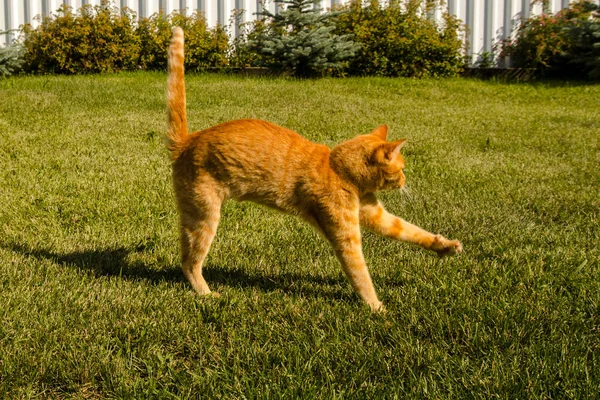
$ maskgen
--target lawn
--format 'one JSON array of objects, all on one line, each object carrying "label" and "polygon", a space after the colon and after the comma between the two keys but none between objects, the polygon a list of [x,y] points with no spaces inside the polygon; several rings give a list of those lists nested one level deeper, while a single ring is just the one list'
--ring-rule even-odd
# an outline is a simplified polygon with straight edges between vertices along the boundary
[{"label": "lawn", "polygon": [[189,124],[194,131],[226,120],[249,117],[266,119],[298,131],[310,139],[331,146],[386,122],[392,139],[409,138],[405,153],[408,192],[387,192],[379,195],[390,211],[426,229],[463,242],[465,252],[455,257],[440,259],[426,251],[364,232],[364,251],[376,288],[388,312],[373,316],[352,291],[326,242],[301,221],[249,203],[228,202],[204,271],[208,282],[221,298],[198,298],[180,273],[176,209],[171,188],[169,160],[163,143],[166,75],[133,73],[116,75],[63,77],[20,77],[0,80],[0,398],[157,398],[591,398],[600,395],[600,157],[599,86],[557,83],[511,84],[470,80],[336,79],[305,81],[200,75],[187,76]]}]

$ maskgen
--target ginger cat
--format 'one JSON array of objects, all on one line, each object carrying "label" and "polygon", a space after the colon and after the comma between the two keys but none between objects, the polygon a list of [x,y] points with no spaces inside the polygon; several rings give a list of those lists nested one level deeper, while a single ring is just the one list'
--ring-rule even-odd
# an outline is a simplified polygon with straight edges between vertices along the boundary
[{"label": "ginger cat", "polygon": [[189,135],[186,117],[186,97],[184,79],[184,37],[182,29],[175,27],[169,50],[168,95],[168,122],[167,139],[172,161],[174,190],[180,216],[180,238],[183,272],[196,291],[203,296],[211,292],[202,274],[202,265],[217,229],[223,202],[229,199],[250,200],[301,217],[318,230],[331,244],[353,288],[374,312],[383,307],[376,294],[363,256],[361,242],[361,226],[384,236],[419,245],[442,256],[462,252],[461,242],[429,233],[388,213],[374,195],[375,191],[401,188],[405,181],[403,170],[405,163],[400,151],[405,140],[386,142],[387,126],[382,125],[369,134],[358,136],[331,149],[324,145],[314,143],[287,129],[262,120],[240,120],[223,123]]}]

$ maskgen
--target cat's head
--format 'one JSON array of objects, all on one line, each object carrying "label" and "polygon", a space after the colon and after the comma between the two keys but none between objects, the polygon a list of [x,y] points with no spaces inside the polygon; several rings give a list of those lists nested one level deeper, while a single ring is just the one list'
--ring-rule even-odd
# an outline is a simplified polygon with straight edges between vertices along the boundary
[{"label": "cat's head", "polygon": [[403,171],[406,162],[399,151],[405,143],[406,139],[391,142],[387,141],[388,126],[383,124],[367,135],[360,135],[335,147],[331,153],[331,165],[343,178],[349,180],[363,192],[370,192],[401,188],[405,183],[405,177]]}]

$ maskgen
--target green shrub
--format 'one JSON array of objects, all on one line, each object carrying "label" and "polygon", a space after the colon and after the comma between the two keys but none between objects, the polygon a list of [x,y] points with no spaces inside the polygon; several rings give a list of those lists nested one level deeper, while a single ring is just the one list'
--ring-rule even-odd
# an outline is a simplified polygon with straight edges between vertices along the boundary
[{"label": "green shrub", "polygon": [[427,15],[442,5],[437,1],[410,1],[402,8],[400,2],[392,0],[388,6],[381,5],[377,0],[364,7],[360,1],[353,1],[340,9],[349,11],[341,14],[336,19],[338,34],[354,34],[354,41],[362,46],[350,63],[348,72],[353,75],[403,76],[408,77],[443,76],[453,76],[459,72],[463,64],[462,50],[463,44],[460,35],[464,28],[459,20],[443,11],[441,23],[427,17]]},{"label": "green shrub", "polygon": [[140,38],[139,67],[145,70],[162,70],[166,69],[167,63],[167,49],[170,41],[171,35],[172,24],[171,20],[162,14],[153,14],[151,17],[139,19],[136,29],[136,35]]},{"label": "green shrub", "polygon": [[167,66],[167,48],[170,42],[172,27],[181,26],[185,32],[186,47],[185,56],[185,68],[191,71],[201,70],[207,68],[216,68],[228,66],[227,54],[229,50],[228,35],[220,25],[210,30],[202,13],[197,12],[188,17],[178,13],[173,13],[167,16],[160,14],[155,14],[148,18],[144,18],[140,20],[136,29],[136,33],[140,40],[141,45],[139,62],[140,68],[150,70],[165,70]]},{"label": "green shrub", "polygon": [[444,12],[442,23],[426,17],[439,6],[440,0],[410,0],[405,8],[400,7],[399,0],[393,1],[386,8],[375,1],[363,8],[358,0],[333,12],[322,13],[315,0],[277,0],[278,4],[287,4],[287,8],[275,15],[265,11],[264,19],[247,24],[243,34],[230,44],[228,36],[222,26],[210,30],[202,13],[196,13],[188,17],[177,12],[169,15],[159,14],[138,20],[133,12],[112,7],[107,0],[99,6],[84,6],[76,12],[63,5],[55,15],[43,18],[38,27],[25,26],[24,31],[24,69],[33,73],[97,73],[139,69],[152,70],[165,70],[167,63],[167,50],[173,26],[182,26],[186,33],[185,67],[190,71],[229,66],[267,66],[278,72],[287,72],[297,76],[317,76],[329,73],[349,73],[355,75],[409,76],[415,77],[455,75],[461,68],[462,27],[457,19]]},{"label": "green shrub", "polygon": [[600,15],[598,12],[599,7],[593,4],[595,12],[586,19],[581,20],[567,28],[568,37],[573,44],[569,52],[561,61],[558,65],[558,68],[569,69],[572,74],[573,70],[582,72],[592,79],[600,79]]},{"label": "green shrub", "polygon": [[186,48],[185,61],[187,70],[201,70],[207,68],[219,68],[228,66],[229,43],[229,36],[223,27],[219,25],[213,29],[209,29],[203,14],[197,11],[192,17],[186,18],[183,27],[186,33]]},{"label": "green shrub", "polygon": [[24,26],[24,69],[32,73],[54,73],[58,74],[99,73],[141,69],[154,70],[165,70],[167,66],[167,50],[173,26],[182,26],[186,33],[186,48],[185,65],[190,70],[197,70],[210,67],[222,67],[228,64],[227,55],[229,50],[228,37],[225,31],[220,27],[209,29],[202,14],[196,13],[189,17],[176,13],[168,15],[158,14],[137,20],[136,15],[127,9],[120,10],[111,6],[106,0],[99,6],[85,5],[75,12],[69,7],[63,5],[54,15],[43,18],[38,27]]},{"label": "green shrub", "polygon": [[[0,47],[0,77],[6,77],[14,74],[20,72],[22,68],[23,60],[24,49],[21,43],[15,42],[5,47]],[[1,35],[7,32],[0,32],[0,36]]]},{"label": "green shrub", "polygon": [[346,61],[353,57],[358,47],[351,39],[351,34],[335,34],[335,23],[332,17],[338,13],[321,13],[320,0],[275,0],[276,6],[285,5],[285,9],[276,14],[265,10],[260,14],[265,18],[255,25],[255,30],[249,38],[249,47],[251,51],[260,56],[257,61],[277,72],[290,74],[301,77],[310,77],[321,76],[329,72],[342,70],[346,65]]},{"label": "green shrub", "polygon": [[229,57],[231,67],[241,68],[256,67],[260,67],[269,65],[269,57],[256,52],[252,44],[256,42],[260,36],[264,35],[269,28],[268,23],[264,18],[251,21],[239,25],[239,29],[238,36],[232,40],[231,51]]},{"label": "green shrub", "polygon": [[501,57],[510,56],[514,67],[533,68],[538,69],[541,74],[545,74],[580,77],[584,75],[591,77],[600,77],[600,18],[597,13],[598,5],[585,0],[581,0],[573,3],[567,8],[555,14],[544,14],[531,17],[521,22],[513,39],[508,39],[501,44]]},{"label": "green shrub", "polygon": [[75,14],[70,7],[62,5],[56,14],[43,18],[40,25],[35,28],[27,25],[24,29],[24,46],[26,50],[24,57],[26,70],[35,73],[60,73],[67,74],[113,72],[135,68],[138,62],[140,43],[134,32],[135,16],[127,10],[121,12],[106,2],[99,6],[84,5]]}]

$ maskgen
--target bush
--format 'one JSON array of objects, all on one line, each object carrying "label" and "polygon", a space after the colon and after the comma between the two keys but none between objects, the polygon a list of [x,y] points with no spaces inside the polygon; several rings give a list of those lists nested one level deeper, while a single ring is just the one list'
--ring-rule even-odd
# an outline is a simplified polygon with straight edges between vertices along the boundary
[{"label": "bush", "polygon": [[558,64],[558,68],[573,70],[582,72],[586,74],[588,78],[595,79],[600,79],[600,14],[598,14],[598,6],[594,5],[595,12],[590,15],[587,19],[580,20],[575,24],[567,28],[567,33],[570,40],[573,44],[568,54],[561,61],[563,62]]},{"label": "bush", "polygon": [[121,13],[106,2],[99,6],[83,5],[76,14],[70,7],[62,5],[55,15],[43,18],[40,25],[35,29],[28,25],[24,29],[24,46],[26,50],[24,57],[26,71],[36,73],[60,73],[65,74],[113,72],[134,69],[138,62],[140,43],[134,32],[135,19],[133,14],[125,10]]},{"label": "bush", "polygon": [[99,6],[84,5],[75,14],[70,7],[62,5],[56,14],[43,18],[40,25],[36,28],[24,26],[24,67],[28,72],[65,74],[117,72],[123,70],[145,69],[150,70],[165,70],[167,66],[167,51],[173,26],[182,26],[186,32],[186,48],[185,65],[190,70],[197,70],[209,67],[227,66],[228,36],[222,28],[208,29],[205,19],[199,12],[189,17],[176,13],[167,16],[160,14],[138,20],[135,15],[127,9],[120,10],[111,6],[106,0]]},{"label": "bush", "polygon": [[276,5],[288,6],[277,14],[273,14],[266,10],[261,13],[264,19],[255,24],[255,29],[249,38],[248,44],[251,51],[260,56],[257,61],[277,72],[290,74],[301,77],[311,77],[323,75],[327,73],[342,70],[346,65],[346,61],[354,56],[358,46],[352,42],[350,34],[334,34],[335,24],[331,17],[338,14],[321,13],[320,0],[275,0]]},{"label": "bush", "polygon": [[161,14],[154,14],[147,18],[140,19],[136,28],[136,35],[140,38],[139,65],[139,69],[150,70],[162,70],[166,69],[167,63],[167,49],[169,45],[171,37],[172,21]]},{"label": "bush", "polygon": [[405,9],[400,7],[400,0],[392,0],[386,8],[375,1],[364,7],[357,1],[328,13],[321,13],[316,0],[275,0],[279,4],[286,4],[288,8],[275,15],[264,11],[265,18],[246,25],[243,34],[230,44],[228,35],[221,26],[209,30],[202,14],[196,13],[189,17],[178,13],[168,15],[156,14],[148,18],[139,19],[130,11],[112,7],[108,1],[104,0],[101,6],[84,6],[76,12],[64,5],[52,16],[43,18],[38,28],[24,27],[24,69],[33,73],[97,73],[139,69],[152,70],[165,70],[167,66],[167,50],[173,26],[181,26],[186,32],[185,67],[191,71],[229,66],[267,66],[277,72],[285,72],[304,77],[336,73],[349,73],[355,75],[409,76],[414,77],[455,75],[461,70],[462,27],[458,20],[444,12],[442,23],[426,18],[426,14],[440,7],[441,0],[409,0]]},{"label": "bush", "polygon": [[460,35],[464,28],[459,20],[445,12],[442,15],[442,24],[426,17],[427,13],[442,5],[437,1],[409,1],[404,10],[397,1],[391,0],[389,6],[384,6],[375,0],[365,7],[357,0],[340,9],[349,11],[336,17],[337,32],[341,34],[354,34],[354,41],[362,46],[350,63],[348,73],[355,75],[406,76],[404,77],[447,76],[454,76],[461,70],[463,63],[462,51],[463,45]]},{"label": "bush", "polygon": [[[232,41],[229,59],[230,65],[235,68],[240,68],[257,67],[265,64],[263,57],[253,51],[250,47],[249,43],[254,40],[263,30],[265,25],[263,20],[257,20],[240,24],[239,25],[239,34]],[[235,18],[233,23],[236,23]]]},{"label": "bush", "polygon": [[185,68],[191,71],[201,70],[207,68],[216,68],[228,66],[227,56],[229,49],[228,36],[224,29],[219,26],[210,30],[202,13],[197,12],[188,17],[178,13],[174,13],[167,16],[156,14],[148,18],[141,19],[135,32],[140,39],[141,46],[139,62],[140,68],[150,70],[165,70],[167,66],[167,49],[170,41],[172,28],[177,25],[184,29],[186,42],[185,61]]},{"label": "bush", "polygon": [[583,75],[590,77],[600,77],[600,18],[597,13],[598,5],[585,0],[580,0],[562,11],[555,14],[545,14],[531,17],[521,22],[513,39],[508,39],[501,44],[501,57],[510,56],[514,67],[531,68],[538,69],[541,74],[579,77]]},{"label": "bush", "polygon": [[[5,47],[0,47],[0,77],[6,77],[14,74],[20,72],[22,68],[23,60],[24,48],[19,42],[15,42]],[[0,36],[1,35],[7,32],[0,32]]]}]

